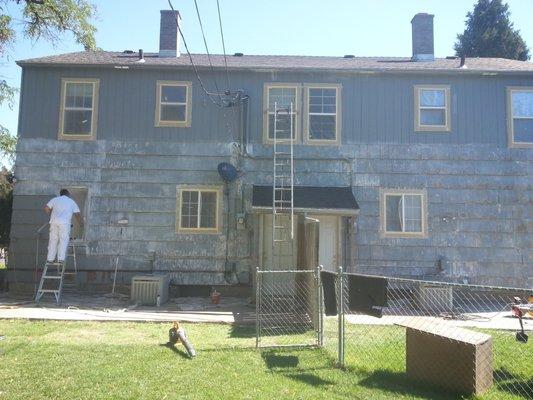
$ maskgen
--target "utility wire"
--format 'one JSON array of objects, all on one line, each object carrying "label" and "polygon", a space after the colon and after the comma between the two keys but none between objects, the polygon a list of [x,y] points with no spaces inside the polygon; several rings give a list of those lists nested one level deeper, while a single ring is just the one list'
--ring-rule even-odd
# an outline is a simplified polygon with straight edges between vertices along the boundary
[{"label": "utility wire", "polygon": [[[205,87],[199,75],[198,70],[194,62],[191,54],[187,45],[187,43],[179,24],[178,17],[174,13],[175,22],[183,42],[195,74],[198,81],[201,87],[204,92],[213,103],[218,107],[222,108],[224,104],[220,104],[211,97],[212,95]],[[172,4],[171,0],[167,0],[172,11],[175,13],[175,10]]]},{"label": "utility wire", "polygon": [[225,44],[224,36],[223,32],[221,15],[220,8],[219,0],[217,0],[217,6],[218,14],[220,29],[221,36],[223,49],[224,59],[226,74],[228,88],[228,92],[229,91],[231,87],[230,82],[228,70],[227,60]]},{"label": "utility wire", "polygon": [[198,5],[196,0],[194,0],[194,2],[198,19],[203,39],[208,59],[210,66],[211,71],[213,75],[214,84],[219,97],[220,102],[223,103],[223,100],[217,82],[216,76],[213,65],[211,60],[211,56],[209,51],[207,42],[203,27]]}]

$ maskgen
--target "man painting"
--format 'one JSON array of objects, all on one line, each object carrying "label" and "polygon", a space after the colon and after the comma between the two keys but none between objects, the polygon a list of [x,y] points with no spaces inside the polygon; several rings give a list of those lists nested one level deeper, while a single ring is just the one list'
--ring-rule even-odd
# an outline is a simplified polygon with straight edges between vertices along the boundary
[{"label": "man painting", "polygon": [[66,189],[62,189],[59,196],[52,199],[45,205],[44,210],[50,217],[49,243],[48,246],[47,263],[54,263],[57,256],[57,262],[61,263],[65,262],[67,248],[70,238],[70,233],[72,216],[75,215],[80,224],[84,223],[78,206],[70,197],[70,192]]}]

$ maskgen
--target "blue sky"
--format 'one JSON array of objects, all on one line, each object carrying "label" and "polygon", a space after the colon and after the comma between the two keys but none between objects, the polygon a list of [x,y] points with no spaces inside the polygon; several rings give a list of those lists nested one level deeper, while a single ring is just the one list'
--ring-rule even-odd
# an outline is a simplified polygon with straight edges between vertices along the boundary
[{"label": "blue sky", "polygon": [[[241,52],[248,54],[285,54],[337,56],[347,54],[359,56],[411,56],[411,18],[418,12],[428,12],[435,15],[435,52],[438,57],[453,55],[453,45],[457,34],[463,31],[466,13],[473,8],[475,0],[267,0],[220,0],[227,53]],[[96,35],[97,45],[105,50],[143,49],[147,52],[157,51],[159,35],[159,10],[169,8],[166,0],[93,0],[98,10],[98,17],[93,21],[98,30]],[[82,50],[67,33],[59,45],[53,46],[42,41],[32,42],[21,35],[6,57],[1,60],[0,76],[14,86],[20,86],[20,68],[14,64],[15,60]],[[193,0],[173,0],[174,7],[182,13],[183,30],[191,52],[205,52]],[[222,53],[216,5],[216,0],[197,0],[211,53]],[[533,13],[533,0],[507,0],[512,14],[512,20],[529,46],[533,49],[533,25],[530,20]],[[12,111],[5,105],[0,108],[0,122],[13,133],[17,131],[18,102]],[[20,19],[19,7],[14,2],[10,7],[15,17]]]}]

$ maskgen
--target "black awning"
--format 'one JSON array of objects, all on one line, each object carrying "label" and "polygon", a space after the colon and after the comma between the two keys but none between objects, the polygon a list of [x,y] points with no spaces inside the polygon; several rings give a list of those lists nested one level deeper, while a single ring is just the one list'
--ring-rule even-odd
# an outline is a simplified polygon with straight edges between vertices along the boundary
[{"label": "black awning", "polygon": [[[350,187],[326,187],[304,186],[294,186],[294,208],[301,209],[319,209],[342,210],[359,210],[359,207],[354,197]],[[272,208],[272,186],[261,186],[253,185],[252,207]]]}]

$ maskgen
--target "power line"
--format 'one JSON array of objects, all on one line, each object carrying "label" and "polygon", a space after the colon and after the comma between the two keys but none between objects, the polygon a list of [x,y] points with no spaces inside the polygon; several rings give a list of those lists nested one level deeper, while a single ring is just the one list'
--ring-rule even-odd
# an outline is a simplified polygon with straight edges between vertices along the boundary
[{"label": "power line", "polygon": [[214,104],[218,107],[224,107],[223,104],[220,104],[214,100],[211,96],[212,95],[205,87],[202,80],[199,75],[198,70],[194,62],[191,54],[188,47],[186,40],[180,27],[180,25],[173,6],[171,0],[167,0],[171,9],[174,13],[174,17],[176,25],[181,37],[188,55],[190,61],[197,79],[201,87],[204,92]]},{"label": "power line", "polygon": [[213,75],[213,81],[221,103],[223,103],[223,101],[217,82],[216,76],[212,62],[206,38],[204,31],[202,22],[197,1],[198,0],[194,0],[194,2],[198,19],[203,39],[208,59],[210,66],[211,71]]},{"label": "power line", "polygon": [[229,74],[228,69],[226,52],[224,36],[223,32],[221,15],[220,8],[219,0],[217,0],[217,6],[219,22],[221,36],[223,49],[225,67],[226,71],[226,76],[227,80],[228,90],[229,91],[231,87],[229,78]]}]

